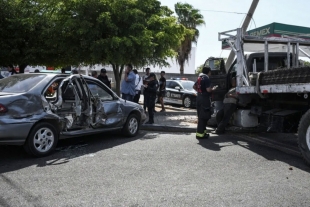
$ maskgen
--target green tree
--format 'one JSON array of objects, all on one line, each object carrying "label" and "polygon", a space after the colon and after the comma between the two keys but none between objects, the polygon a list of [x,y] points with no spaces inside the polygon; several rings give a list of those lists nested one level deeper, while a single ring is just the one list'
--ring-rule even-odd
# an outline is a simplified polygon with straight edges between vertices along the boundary
[{"label": "green tree", "polygon": [[9,63],[16,63],[41,64],[59,66],[86,64],[112,64],[116,83],[116,93],[120,93],[120,82],[125,64],[131,63],[137,67],[145,65],[168,65],[165,58],[176,56],[175,50],[181,43],[185,36],[192,32],[179,23],[173,15],[173,12],[156,0],[65,0],[6,0],[1,2],[0,7],[4,11],[0,13],[0,42],[2,46],[0,64]]},{"label": "green tree", "polygon": [[42,32],[46,26],[47,20],[43,18],[40,14],[40,7],[36,6],[36,3],[32,1],[5,0],[0,2],[0,6],[1,10],[0,15],[0,43],[1,47],[0,54],[0,64],[20,64],[30,62],[37,63],[43,60],[40,57],[42,47],[41,44],[44,40],[41,35]]},{"label": "green tree", "polygon": [[203,73],[202,72],[202,70],[204,66],[204,64],[200,64],[202,65],[198,66],[195,72],[197,74]]},{"label": "green tree", "polygon": [[303,65],[303,66],[310,67],[310,62],[308,61],[301,60],[301,61]]},{"label": "green tree", "polygon": [[197,43],[199,35],[199,30],[196,28],[202,25],[205,25],[204,17],[203,16],[198,9],[193,8],[193,6],[187,3],[182,3],[178,2],[180,3],[175,4],[175,11],[178,17],[178,22],[186,27],[186,28],[191,30],[192,32],[191,34],[187,34],[182,42],[182,43],[179,48],[178,46],[177,53],[177,59],[178,63],[180,66],[180,74],[184,74],[184,65],[186,61],[190,58],[190,55],[192,47],[192,43]]}]

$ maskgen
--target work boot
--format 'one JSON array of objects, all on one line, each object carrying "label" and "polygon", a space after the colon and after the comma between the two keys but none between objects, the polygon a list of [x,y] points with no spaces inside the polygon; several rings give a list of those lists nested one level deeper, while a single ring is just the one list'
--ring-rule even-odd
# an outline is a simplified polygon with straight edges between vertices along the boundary
[{"label": "work boot", "polygon": [[196,136],[196,139],[200,140],[203,139],[208,139],[209,138],[209,134],[206,134],[202,137]]}]

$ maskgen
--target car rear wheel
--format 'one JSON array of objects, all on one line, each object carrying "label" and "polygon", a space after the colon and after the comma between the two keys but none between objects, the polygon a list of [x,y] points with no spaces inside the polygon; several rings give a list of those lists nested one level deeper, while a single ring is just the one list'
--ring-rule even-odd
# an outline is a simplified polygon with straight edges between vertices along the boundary
[{"label": "car rear wheel", "polygon": [[123,132],[126,136],[131,137],[132,137],[136,136],[139,130],[139,120],[137,116],[138,115],[132,114],[127,118],[127,120],[123,128]]},{"label": "car rear wheel", "polygon": [[59,135],[57,131],[53,125],[49,123],[43,122],[34,126],[29,135],[24,145],[24,148],[27,153],[36,157],[41,157],[46,156],[53,152],[57,144]]},{"label": "car rear wheel", "polygon": [[192,104],[191,100],[189,96],[186,96],[183,101],[183,103],[184,107],[189,108],[190,108]]}]

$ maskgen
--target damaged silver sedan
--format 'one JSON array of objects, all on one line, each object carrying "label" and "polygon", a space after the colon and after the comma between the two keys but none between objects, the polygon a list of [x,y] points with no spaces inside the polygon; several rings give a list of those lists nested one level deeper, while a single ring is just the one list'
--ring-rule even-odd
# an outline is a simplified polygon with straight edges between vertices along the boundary
[{"label": "damaged silver sedan", "polygon": [[11,76],[0,80],[0,144],[11,145],[23,145],[25,150],[30,154],[38,157],[50,154],[55,148],[59,139],[88,135],[110,131],[121,130],[126,135],[131,137],[137,135],[140,125],[147,118],[141,106],[135,103],[126,101],[120,98],[111,90],[98,80],[91,77],[79,75],[43,74],[37,74],[23,74]]}]

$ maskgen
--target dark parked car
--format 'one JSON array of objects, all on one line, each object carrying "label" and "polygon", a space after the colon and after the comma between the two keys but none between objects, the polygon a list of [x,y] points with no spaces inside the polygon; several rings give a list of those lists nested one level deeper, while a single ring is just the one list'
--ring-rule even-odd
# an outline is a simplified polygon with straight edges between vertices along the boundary
[{"label": "dark parked car", "polygon": [[38,157],[50,154],[56,146],[59,139],[74,137],[117,130],[122,130],[125,135],[130,136],[135,136],[138,132],[140,124],[147,118],[141,106],[132,102],[126,101],[120,98],[100,81],[89,76],[57,74],[49,74],[37,73],[35,74],[20,74],[11,76],[0,80],[0,144],[13,145],[23,145],[25,149],[28,153]]},{"label": "dark parked car", "polygon": [[181,80],[175,79],[177,80],[167,80],[166,83],[166,96],[164,99],[164,103],[169,103],[181,105],[187,108],[194,107],[195,107],[196,103],[196,99],[197,93],[193,88],[194,83],[193,81],[185,80]]}]

